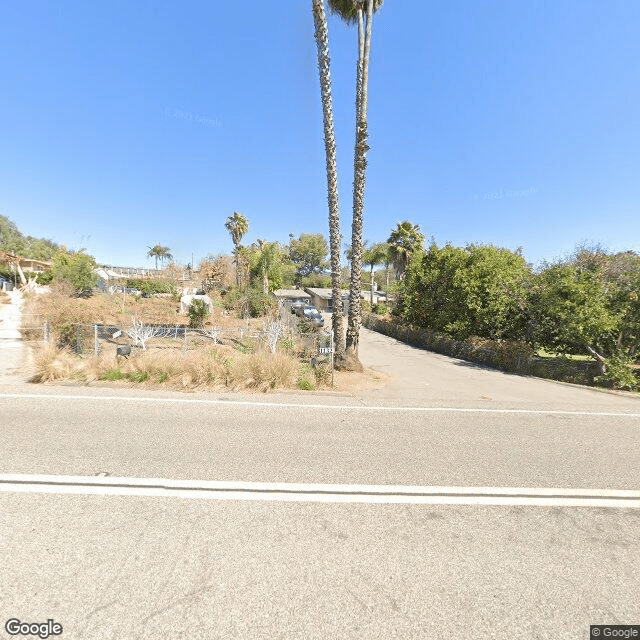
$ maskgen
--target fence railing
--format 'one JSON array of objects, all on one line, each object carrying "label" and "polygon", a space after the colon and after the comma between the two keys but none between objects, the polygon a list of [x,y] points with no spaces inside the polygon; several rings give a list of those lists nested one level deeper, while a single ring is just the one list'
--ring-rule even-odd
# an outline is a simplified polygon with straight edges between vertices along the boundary
[{"label": "fence railing", "polygon": [[[279,341],[283,338],[294,336],[302,343],[303,352],[316,364],[328,360],[331,354],[327,349],[332,349],[332,336],[327,331],[312,331],[308,333],[301,333],[298,325],[299,319],[290,314],[275,320],[266,321],[261,328],[246,325],[233,328],[209,327],[198,329],[183,325],[144,324],[139,321],[127,326],[111,324],[67,324],[55,332],[56,341],[81,356],[99,356],[108,344],[118,346],[127,344],[140,349],[167,347],[196,348],[205,344],[222,344],[225,339],[244,344],[247,339],[255,341],[274,352]],[[50,343],[54,338],[54,333],[49,322],[42,316],[31,315],[32,322],[23,323],[21,330],[24,339],[36,342]]]}]

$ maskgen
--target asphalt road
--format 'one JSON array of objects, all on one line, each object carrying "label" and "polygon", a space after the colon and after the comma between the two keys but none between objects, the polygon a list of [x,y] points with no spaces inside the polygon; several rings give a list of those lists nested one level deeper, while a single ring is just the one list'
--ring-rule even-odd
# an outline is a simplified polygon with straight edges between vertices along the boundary
[{"label": "asphalt road", "polygon": [[[640,403],[637,397],[600,392],[476,368],[363,332],[362,360],[391,376],[384,390],[355,394],[202,395],[105,388],[47,387],[0,381],[0,430],[3,454],[0,460],[0,625],[10,618],[41,622],[50,618],[63,625],[62,639],[211,638],[589,638],[589,624],[640,624],[640,509],[620,506],[532,506],[516,501],[509,504],[428,504],[342,503],[328,495],[323,502],[302,502],[243,495],[235,499],[200,499],[177,491],[166,495],[121,495],[108,488],[109,478],[137,478],[149,486],[158,478],[208,481],[380,485],[457,488],[604,490],[638,490]],[[99,477],[108,487],[95,495],[81,482],[68,494],[38,474]],[[3,486],[2,474],[15,474],[35,482],[29,494]],[[287,499],[297,500],[292,483]]]}]

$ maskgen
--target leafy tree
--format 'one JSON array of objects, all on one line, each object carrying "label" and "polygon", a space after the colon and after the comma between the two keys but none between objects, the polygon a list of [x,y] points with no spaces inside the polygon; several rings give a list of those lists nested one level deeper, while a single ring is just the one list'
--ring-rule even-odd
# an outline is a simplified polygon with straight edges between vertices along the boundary
[{"label": "leafy tree", "polygon": [[366,249],[363,254],[363,264],[370,267],[370,284],[371,288],[370,295],[370,299],[371,305],[373,305],[374,277],[374,268],[379,265],[384,264],[388,251],[388,245],[385,243],[377,243]]},{"label": "leafy tree", "polygon": [[415,249],[407,269],[403,285],[399,311],[404,318],[413,323],[463,339],[472,336],[491,338],[503,338],[522,339],[526,326],[526,304],[530,270],[522,256],[504,249],[488,246],[469,245],[465,250],[448,245],[440,249],[433,243],[426,253]]},{"label": "leafy tree", "polygon": [[157,243],[156,245],[148,247],[149,251],[147,252],[147,256],[155,259],[155,265],[156,271],[158,268],[158,259],[162,263],[167,260],[171,260],[173,256],[171,255],[169,247],[164,246]]},{"label": "leafy tree", "polygon": [[306,234],[302,233],[298,240],[292,239],[290,244],[291,260],[297,267],[297,275],[298,279],[316,273],[320,273],[328,267],[329,265],[326,259],[328,252],[328,247],[327,242],[322,234]]},{"label": "leafy tree", "polygon": [[351,247],[353,251],[351,264],[350,299],[345,356],[345,368],[352,370],[361,370],[362,366],[358,358],[359,332],[361,321],[361,279],[363,246],[362,237],[364,201],[367,163],[366,154],[369,149],[367,116],[368,106],[368,82],[373,16],[374,12],[382,6],[383,0],[328,0],[331,11],[337,14],[348,24],[358,23],[358,56],[356,78],[356,132],[354,154],[353,207]]},{"label": "leafy tree", "polygon": [[546,266],[537,277],[531,292],[531,307],[537,343],[562,353],[589,354],[596,360],[601,376],[611,375],[614,383],[625,378],[620,373],[636,354],[640,338],[640,302],[637,297],[640,284],[640,256],[632,252],[610,254],[598,247],[581,246],[569,260]]},{"label": "leafy tree", "polygon": [[535,334],[537,342],[561,353],[578,354],[590,353],[599,363],[601,375],[605,373],[605,353],[612,350],[613,336],[620,326],[620,319],[609,306],[600,270],[579,269],[575,264],[557,264],[546,267],[538,276],[532,292],[532,309],[535,320]]},{"label": "leafy tree", "polygon": [[419,225],[415,225],[406,220],[397,224],[396,228],[392,230],[387,242],[389,245],[389,256],[394,265],[397,277],[400,279],[403,277],[412,255],[414,251],[423,249],[424,241],[425,236],[421,233]]},{"label": "leafy tree", "polygon": [[[322,101],[327,181],[327,192],[329,212],[329,228],[332,296],[335,301],[341,298],[341,278],[340,247],[341,243],[339,203],[335,132],[334,127],[330,70],[329,39],[324,0],[312,0],[312,7],[318,56],[318,66]],[[345,344],[343,328],[343,313],[335,306],[332,318],[332,328],[334,340],[334,367],[340,369],[345,367]]]},{"label": "leafy tree", "polygon": [[54,281],[65,281],[71,284],[77,295],[91,290],[96,285],[97,279],[97,274],[95,273],[96,263],[93,257],[81,252],[71,254],[63,251],[59,251],[53,256],[51,271]]},{"label": "leafy tree", "polygon": [[234,253],[236,265],[236,281],[237,287],[241,285],[240,257],[239,252],[243,236],[248,232],[249,227],[249,223],[247,219],[243,214],[236,212],[233,215],[228,217],[225,223],[225,227],[231,235],[231,238],[234,245]]},{"label": "leafy tree", "polygon": [[262,290],[264,294],[268,293],[280,288],[283,282],[283,263],[289,258],[277,242],[270,243],[263,240],[259,240],[253,245],[249,256],[250,272],[253,278],[261,280]]}]

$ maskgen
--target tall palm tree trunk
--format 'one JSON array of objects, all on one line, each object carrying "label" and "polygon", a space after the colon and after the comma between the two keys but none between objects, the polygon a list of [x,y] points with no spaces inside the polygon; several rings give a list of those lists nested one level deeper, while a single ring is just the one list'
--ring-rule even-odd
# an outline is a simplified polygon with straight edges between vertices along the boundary
[{"label": "tall palm tree trunk", "polygon": [[318,54],[318,65],[322,98],[328,198],[329,218],[330,252],[333,308],[332,319],[332,327],[334,338],[334,366],[339,369],[344,368],[345,352],[342,301],[340,281],[341,274],[340,255],[341,242],[335,132],[333,116],[328,29],[324,4],[324,0],[312,0],[312,5]]},{"label": "tall palm tree trunk", "polygon": [[374,301],[374,267],[372,264],[371,268],[370,277],[370,302],[373,307]]},{"label": "tall palm tree trunk", "polygon": [[241,284],[241,274],[240,261],[239,248],[240,247],[236,246],[234,251],[235,255],[236,273],[236,283],[238,288],[240,288]]},{"label": "tall palm tree trunk", "polygon": [[363,370],[358,356],[359,336],[361,321],[361,283],[363,246],[362,239],[363,215],[367,165],[366,154],[369,148],[367,142],[368,73],[372,30],[373,0],[367,0],[367,8],[365,28],[363,33],[363,22],[362,9],[358,7],[358,42],[359,48],[356,95],[356,140],[354,154],[353,213],[352,228],[352,262],[350,286],[350,299],[346,345],[346,361],[348,370]]}]

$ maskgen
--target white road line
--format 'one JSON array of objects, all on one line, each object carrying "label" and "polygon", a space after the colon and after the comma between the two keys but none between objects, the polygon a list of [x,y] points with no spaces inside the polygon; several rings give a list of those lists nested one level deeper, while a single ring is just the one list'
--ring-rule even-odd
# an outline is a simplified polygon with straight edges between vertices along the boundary
[{"label": "white road line", "polygon": [[640,491],[624,490],[512,487],[429,487],[394,485],[357,485],[233,482],[114,477],[11,474],[0,474],[0,493],[21,493],[152,497],[227,501],[231,500],[242,501],[313,502],[338,503],[444,505],[568,506],[622,508],[640,508]]},{"label": "white road line", "polygon": [[520,414],[541,415],[561,415],[580,416],[640,418],[640,413],[622,412],[582,411],[534,409],[500,409],[478,408],[440,407],[398,407],[373,405],[369,406],[359,405],[335,405],[295,403],[261,402],[208,399],[152,397],[113,396],[89,395],[62,395],[7,393],[0,393],[0,399],[45,399],[49,401],[58,400],[85,400],[115,402],[121,403],[125,402],[140,403],[148,402],[155,403],[192,404],[258,407],[265,408],[316,409],[352,411],[399,412],[450,413]]}]

